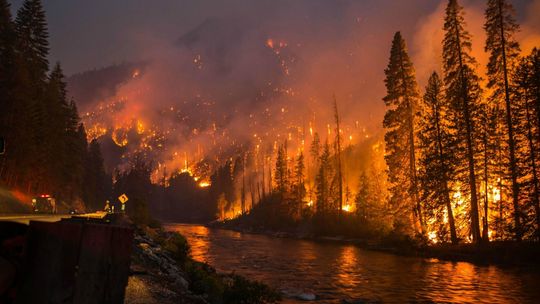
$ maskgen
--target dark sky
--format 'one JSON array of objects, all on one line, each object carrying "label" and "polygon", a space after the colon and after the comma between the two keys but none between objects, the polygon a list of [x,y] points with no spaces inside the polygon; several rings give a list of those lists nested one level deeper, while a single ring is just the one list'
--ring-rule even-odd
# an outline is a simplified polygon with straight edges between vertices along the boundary
[{"label": "dark sky", "polygon": [[[267,22],[275,19],[282,23],[288,19],[312,18],[333,16],[335,21],[357,15],[369,22],[371,26],[388,26],[408,32],[418,27],[418,19],[433,12],[441,1],[427,0],[291,0],[154,0],[44,0],[49,26],[51,46],[51,61],[60,60],[68,74],[93,68],[97,68],[137,57],[143,49],[154,43],[172,41],[210,17],[237,16],[249,16]],[[525,9],[534,0],[513,0],[518,12],[522,16]],[[464,0],[465,4],[480,5],[485,0]],[[20,6],[23,0],[12,0],[13,11]],[[296,14],[287,14],[285,19],[278,17],[291,11]],[[328,27],[335,26],[329,21]]]}]

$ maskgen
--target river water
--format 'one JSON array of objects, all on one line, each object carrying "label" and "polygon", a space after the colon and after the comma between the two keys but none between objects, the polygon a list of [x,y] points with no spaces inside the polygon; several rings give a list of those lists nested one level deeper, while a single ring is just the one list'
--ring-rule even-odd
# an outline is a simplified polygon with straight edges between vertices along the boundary
[{"label": "river water", "polygon": [[294,296],[315,294],[317,303],[369,302],[403,303],[540,303],[540,271],[526,268],[502,268],[494,266],[478,266],[464,262],[452,262],[400,256],[361,249],[351,245],[269,237],[264,235],[248,234],[225,230],[211,229],[200,225],[168,224],[165,229],[179,232],[186,236],[190,244],[192,257],[196,260],[209,263],[221,272],[234,272],[263,282],[290,296],[285,298],[285,303],[295,303]]}]

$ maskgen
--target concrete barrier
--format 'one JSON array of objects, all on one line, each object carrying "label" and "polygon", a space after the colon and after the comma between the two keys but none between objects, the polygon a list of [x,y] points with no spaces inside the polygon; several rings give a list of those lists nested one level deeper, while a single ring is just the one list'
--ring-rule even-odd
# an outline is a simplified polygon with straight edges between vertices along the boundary
[{"label": "concrete barrier", "polygon": [[68,220],[54,223],[40,222],[30,222],[27,238],[26,256],[23,268],[23,275],[17,292],[15,304],[27,303],[38,304],[44,303],[89,304],[123,304],[125,288],[128,280],[133,234],[132,228],[90,221]]}]

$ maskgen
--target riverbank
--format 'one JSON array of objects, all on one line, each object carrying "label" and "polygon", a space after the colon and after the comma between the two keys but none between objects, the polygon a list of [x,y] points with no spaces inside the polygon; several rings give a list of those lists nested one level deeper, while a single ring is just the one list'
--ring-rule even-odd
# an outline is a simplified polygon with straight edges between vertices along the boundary
[{"label": "riverbank", "polygon": [[410,256],[426,258],[434,258],[447,261],[456,261],[469,262],[479,266],[494,265],[506,267],[534,267],[540,271],[540,242],[523,242],[501,241],[478,244],[421,244],[410,239],[396,237],[391,235],[377,238],[355,238],[340,236],[317,235],[304,229],[290,229],[286,231],[265,229],[261,227],[256,228],[239,225],[232,221],[225,222],[211,222],[207,226],[213,228],[232,230],[237,232],[264,235],[280,238],[288,238],[302,240],[308,240],[316,242],[329,242],[353,245],[363,249],[395,254],[403,256]]},{"label": "riverbank", "polygon": [[167,232],[160,228],[137,227],[133,246],[131,272],[126,291],[125,304],[171,304],[184,303],[189,304],[224,303],[274,303],[280,300],[280,295],[265,285],[234,274],[221,274],[209,265],[195,261],[189,256],[189,245],[184,237],[177,233]]}]

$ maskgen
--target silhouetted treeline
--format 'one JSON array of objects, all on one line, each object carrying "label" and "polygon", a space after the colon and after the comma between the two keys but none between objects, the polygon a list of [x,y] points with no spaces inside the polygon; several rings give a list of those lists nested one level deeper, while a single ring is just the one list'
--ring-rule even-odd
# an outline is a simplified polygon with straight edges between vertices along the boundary
[{"label": "silhouetted treeline", "polygon": [[66,208],[82,208],[82,199],[90,209],[103,208],[104,202],[110,195],[110,177],[105,173],[99,145],[94,141],[88,146],[85,130],[80,120],[75,102],[67,97],[65,78],[59,62],[50,69],[48,60],[49,50],[48,33],[45,13],[40,0],[25,0],[15,18],[11,17],[10,6],[5,0],[0,0],[0,136],[4,137],[6,142],[6,153],[0,156],[0,176],[2,185],[29,194],[51,194]]},{"label": "silhouetted treeline", "polygon": [[207,222],[214,219],[216,207],[214,202],[209,199],[209,189],[200,187],[191,175],[187,172],[172,173],[157,183],[152,182],[151,176],[154,169],[153,164],[149,162],[141,155],[135,155],[125,170],[115,172],[115,182],[113,186],[114,199],[110,202],[117,212],[121,209],[121,204],[115,199],[125,193],[129,199],[125,206],[126,212],[137,222],[147,224],[154,218],[167,221],[186,222]]}]

